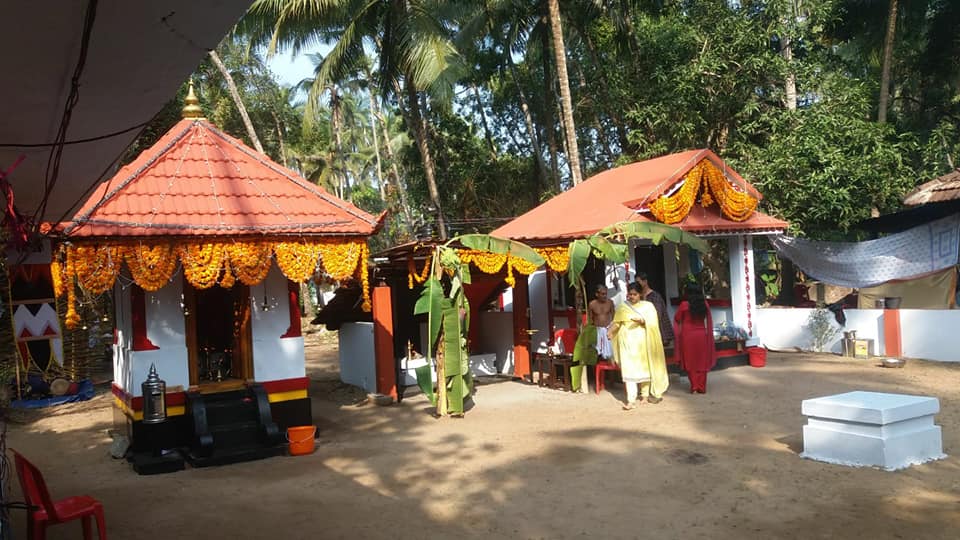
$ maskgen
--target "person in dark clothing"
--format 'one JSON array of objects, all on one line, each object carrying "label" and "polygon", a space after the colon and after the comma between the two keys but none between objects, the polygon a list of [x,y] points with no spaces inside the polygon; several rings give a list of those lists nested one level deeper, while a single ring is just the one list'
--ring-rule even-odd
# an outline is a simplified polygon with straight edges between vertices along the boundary
[{"label": "person in dark clothing", "polygon": [[650,288],[647,274],[643,272],[638,272],[635,277],[636,281],[640,286],[642,290],[643,299],[652,303],[656,309],[662,342],[665,348],[674,341],[674,333],[671,320],[668,315],[666,303],[662,295]]}]

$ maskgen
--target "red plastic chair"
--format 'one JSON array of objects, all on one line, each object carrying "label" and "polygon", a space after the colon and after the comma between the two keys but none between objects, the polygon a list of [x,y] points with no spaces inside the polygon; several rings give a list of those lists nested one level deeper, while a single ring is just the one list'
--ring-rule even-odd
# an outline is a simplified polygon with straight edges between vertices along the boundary
[{"label": "red plastic chair", "polygon": [[561,342],[563,347],[563,352],[566,354],[573,354],[578,334],[576,328],[566,328],[562,329],[556,330],[554,334],[554,342]]},{"label": "red plastic chair", "polygon": [[610,361],[604,360],[602,361],[598,361],[595,366],[595,377],[596,382],[595,384],[596,392],[598,395],[604,387],[604,377],[606,371],[620,371],[620,366]]},{"label": "red plastic chair", "polygon": [[93,540],[90,517],[95,517],[100,540],[106,540],[105,521],[102,504],[94,498],[86,495],[69,497],[53,502],[41,472],[17,451],[11,450],[14,455],[17,474],[28,506],[27,531],[29,540],[43,540],[46,536],[47,525],[69,522],[78,519],[82,519],[83,536],[84,540]]}]

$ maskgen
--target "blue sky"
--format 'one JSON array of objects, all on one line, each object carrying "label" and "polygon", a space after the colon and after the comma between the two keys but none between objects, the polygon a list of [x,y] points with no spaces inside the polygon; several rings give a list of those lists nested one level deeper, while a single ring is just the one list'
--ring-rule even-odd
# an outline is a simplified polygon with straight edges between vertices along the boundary
[{"label": "blue sky", "polygon": [[276,54],[268,63],[271,70],[279,79],[282,84],[293,86],[300,82],[304,78],[312,77],[313,73],[313,65],[306,55],[301,55],[293,59],[289,53]]}]

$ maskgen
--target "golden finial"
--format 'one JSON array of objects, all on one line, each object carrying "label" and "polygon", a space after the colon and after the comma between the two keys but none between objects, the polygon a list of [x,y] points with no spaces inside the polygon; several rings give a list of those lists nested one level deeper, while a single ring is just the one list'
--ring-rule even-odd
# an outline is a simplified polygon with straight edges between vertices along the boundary
[{"label": "golden finial", "polygon": [[189,82],[188,93],[185,99],[185,105],[182,109],[182,118],[187,119],[204,119],[204,114],[199,104],[199,100],[194,92],[194,88],[192,78]]}]

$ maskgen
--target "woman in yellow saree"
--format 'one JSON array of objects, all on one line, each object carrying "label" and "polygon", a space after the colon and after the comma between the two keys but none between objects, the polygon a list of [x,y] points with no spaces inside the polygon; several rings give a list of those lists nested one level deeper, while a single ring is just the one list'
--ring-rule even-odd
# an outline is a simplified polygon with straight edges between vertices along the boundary
[{"label": "woman in yellow saree", "polygon": [[637,283],[628,284],[627,301],[618,306],[609,333],[612,344],[614,362],[620,366],[622,378],[626,387],[627,401],[623,408],[627,410],[635,408],[638,402],[636,386],[640,386],[640,402],[645,397],[650,404],[659,403],[669,384],[664,351],[661,339],[656,309],[652,303],[642,300],[642,291]]}]

